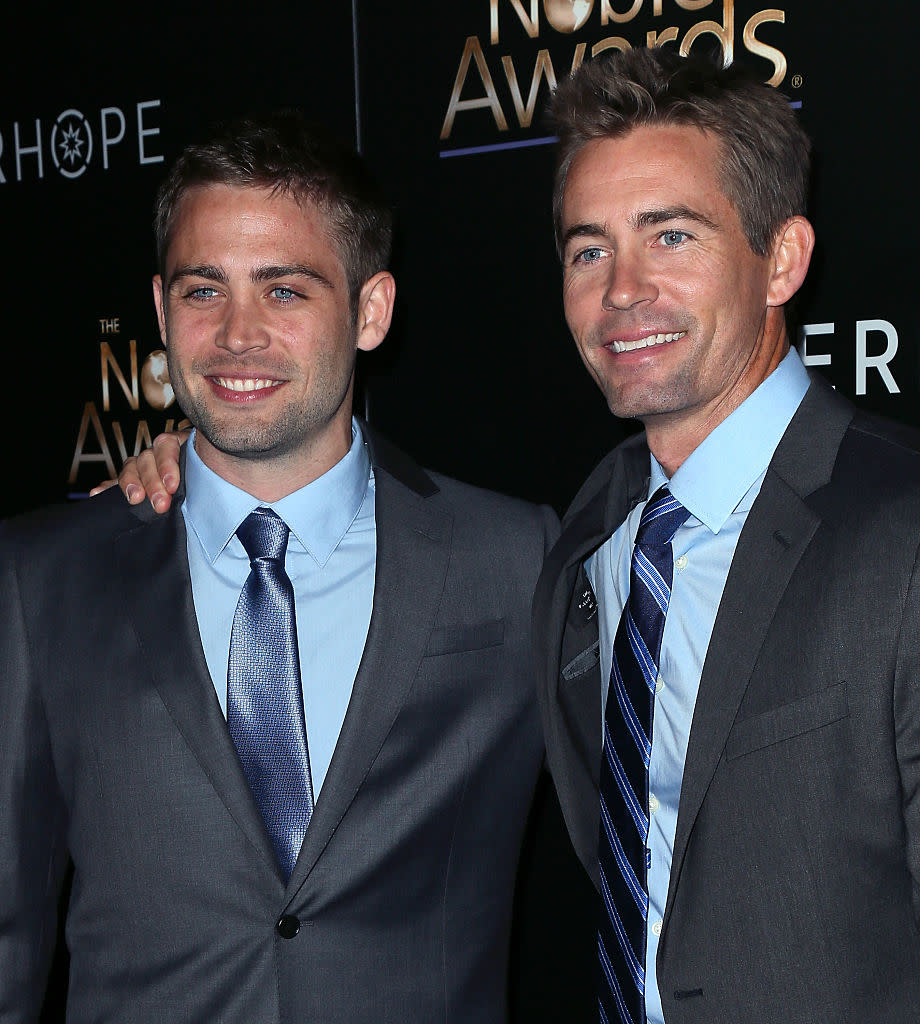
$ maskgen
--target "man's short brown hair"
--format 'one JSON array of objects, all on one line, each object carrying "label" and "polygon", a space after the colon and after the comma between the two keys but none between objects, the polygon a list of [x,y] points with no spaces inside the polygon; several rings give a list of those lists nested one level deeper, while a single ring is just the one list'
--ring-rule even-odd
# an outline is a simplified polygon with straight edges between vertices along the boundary
[{"label": "man's short brown hair", "polygon": [[773,88],[761,83],[737,65],[727,67],[696,54],[683,58],[670,48],[636,48],[587,61],[558,86],[549,109],[559,137],[553,204],[557,247],[562,237],[562,208],[567,174],[578,151],[591,140],[621,137],[639,126],[690,125],[718,137],[722,154],[720,176],[724,191],[738,212],[746,238],[755,253],[765,256],[777,231],[790,217],[805,213],[811,146],[787,100]]},{"label": "man's short brown hair", "polygon": [[247,118],[217,128],[211,138],[183,150],[160,188],[156,199],[154,224],[160,273],[164,273],[164,262],[175,220],[185,194],[192,188],[216,185],[265,188],[291,197],[300,203],[314,202],[326,216],[345,271],[354,314],[362,285],[375,273],[388,267],[392,237],[392,214],[377,185],[361,158],[317,125],[306,121],[298,111],[286,110],[258,119]]}]

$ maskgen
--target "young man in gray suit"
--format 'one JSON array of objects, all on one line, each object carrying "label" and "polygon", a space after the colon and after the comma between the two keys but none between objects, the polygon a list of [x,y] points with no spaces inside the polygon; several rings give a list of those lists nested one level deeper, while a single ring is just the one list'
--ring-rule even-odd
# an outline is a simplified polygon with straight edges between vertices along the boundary
[{"label": "young man in gray suit", "polygon": [[498,1024],[505,1019],[507,956],[514,877],[525,819],[542,754],[529,649],[530,598],[545,551],[557,528],[551,513],[425,472],[351,415],[354,358],[384,340],[393,307],[389,214],[358,159],[289,116],[241,124],[182,155],[159,193],[157,223],[160,263],[154,294],[171,380],[196,430],[183,456],[183,483],[166,515],[126,503],[117,491],[81,505],[9,522],[0,532],[0,665],[0,1021],[33,1023],[39,1015],[54,939],[58,895],[68,860],[75,871],[66,927],[70,957],[68,1021],[393,1024],[415,1021]]},{"label": "young man in gray suit", "polygon": [[867,1024],[920,1020],[920,579],[920,458],[891,428],[869,420],[805,370],[789,342],[783,309],[805,279],[813,244],[813,229],[804,217],[809,145],[784,97],[742,74],[663,50],[636,50],[586,64],[559,88],[553,103],[560,141],[555,208],[567,320],[585,363],[617,416],[639,419],[645,430],[610,453],[577,495],[536,590],[535,633],[541,652],[538,679],[549,761],[574,846],[598,890],[599,1018],[612,1024]]}]

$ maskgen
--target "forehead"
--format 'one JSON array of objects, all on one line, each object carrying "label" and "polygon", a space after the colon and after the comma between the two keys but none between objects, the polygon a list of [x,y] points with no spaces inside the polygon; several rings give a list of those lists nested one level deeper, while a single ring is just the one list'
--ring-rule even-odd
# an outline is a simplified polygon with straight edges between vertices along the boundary
[{"label": "forehead", "polygon": [[569,168],[563,198],[563,229],[584,221],[603,222],[619,213],[626,215],[642,212],[646,209],[680,206],[712,210],[731,205],[721,183],[721,144],[715,136],[690,125],[656,125],[637,127],[621,137],[591,140],[580,149]]},{"label": "forehead", "polygon": [[275,260],[280,257],[288,259],[310,257],[311,261],[340,263],[327,214],[314,201],[296,199],[289,195],[266,188],[216,184],[190,188],[178,202],[170,231],[167,261],[194,259],[213,261],[223,255],[224,259],[249,257]]}]

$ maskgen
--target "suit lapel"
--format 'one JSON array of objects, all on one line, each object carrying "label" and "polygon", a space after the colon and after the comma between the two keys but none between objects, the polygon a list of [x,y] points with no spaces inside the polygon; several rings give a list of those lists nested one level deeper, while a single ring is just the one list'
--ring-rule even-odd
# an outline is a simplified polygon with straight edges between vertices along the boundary
[{"label": "suit lapel", "polygon": [[125,605],[139,641],[146,668],[166,708],[215,790],[266,866],[281,884],[274,852],[248,786],[217,699],[200,642],[188,568],[184,520],[180,508],[183,495],[179,493],[167,515],[153,518],[153,513],[140,505],[136,511],[141,523],[115,539],[115,553]]},{"label": "suit lapel", "polygon": [[449,514],[426,500],[438,487],[413,463],[372,435],[365,425],[375,467],[377,551],[373,606],[368,635],[347,711],[324,784],[287,891],[291,896],[303,885],[355,797],[411,689],[433,625],[449,563],[452,520]]},{"label": "suit lapel", "polygon": [[[375,468],[377,552],[373,607],[367,640],[338,742],[287,892],[291,896],[303,884],[355,796],[407,696],[428,643],[449,561],[452,521],[450,515],[425,500],[439,490],[432,480],[411,460],[364,426]],[[214,788],[278,884],[282,884],[274,852],[228,732],[206,664],[198,632],[188,567],[184,520],[180,510],[185,491],[181,488],[168,515],[157,517],[145,505],[133,509],[139,524],[115,539],[115,555],[126,607],[155,686],[167,709]]]},{"label": "suit lapel", "polygon": [[558,706],[562,714],[544,715],[547,744],[554,780],[573,845],[594,883],[599,886],[597,859],[599,808],[597,795],[601,742],[601,720],[600,673],[596,661],[591,672],[566,675],[566,669],[593,647],[598,650],[598,623],[596,614],[587,623],[577,609],[582,583],[587,583],[582,571],[583,562],[608,539],[647,489],[648,451],[638,437],[617,448],[611,464],[585,488],[590,494],[582,505],[576,498],[575,511],[565,525],[560,541],[548,558],[545,576],[552,581],[548,614],[541,614],[537,629],[550,631],[542,649],[549,655],[542,670],[550,688],[548,706]]},{"label": "suit lapel", "polygon": [[682,783],[670,885],[674,885],[691,830],[723,750],[769,626],[791,576],[819,524],[819,519],[775,474],[768,474],[742,531],[722,597],[701,676],[697,700],[693,716]]},{"label": "suit lapel", "polygon": [[721,600],[702,673],[692,723],[682,783],[668,900],[670,906],[694,823],[725,746],[773,617],[798,563],[822,520],[807,502],[808,496],[829,481],[842,437],[852,417],[852,408],[821,383],[813,383],[778,447],[741,534]]}]

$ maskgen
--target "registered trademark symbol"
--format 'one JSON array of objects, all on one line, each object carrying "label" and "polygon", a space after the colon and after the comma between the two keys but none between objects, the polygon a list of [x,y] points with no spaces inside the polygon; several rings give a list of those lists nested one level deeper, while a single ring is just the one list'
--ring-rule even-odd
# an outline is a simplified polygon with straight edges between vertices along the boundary
[{"label": "registered trademark symbol", "polygon": [[796,89],[801,88],[803,84],[803,75],[797,74],[792,77],[791,82],[792,87]]}]

